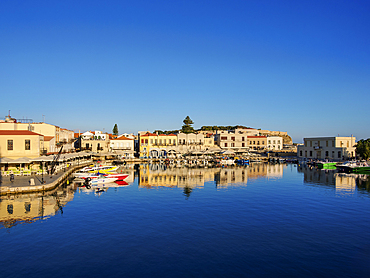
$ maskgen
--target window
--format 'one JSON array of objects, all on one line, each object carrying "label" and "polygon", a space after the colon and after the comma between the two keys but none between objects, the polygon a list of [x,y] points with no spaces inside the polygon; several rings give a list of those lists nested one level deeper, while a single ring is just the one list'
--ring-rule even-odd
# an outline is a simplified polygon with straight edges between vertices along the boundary
[{"label": "window", "polygon": [[242,137],[242,141],[244,141],[244,137]]},{"label": "window", "polygon": [[302,150],[300,150],[300,157],[302,157]]},{"label": "window", "polygon": [[30,150],[30,140],[25,140],[25,150]]},{"label": "window", "polygon": [[245,143],[242,143],[242,147],[245,147]]},{"label": "window", "polygon": [[327,157],[329,156],[329,152],[327,150],[325,153],[326,158]]},{"label": "window", "polygon": [[221,137],[221,140],[227,140],[227,137]]},{"label": "window", "polygon": [[349,147],[349,141],[347,141],[347,147]]},{"label": "window", "polygon": [[332,141],[332,147],[335,147],[335,141]]},{"label": "window", "polygon": [[227,147],[227,143],[225,143],[225,147]]},{"label": "window", "polygon": [[341,158],[341,151],[338,151],[338,158]]},{"label": "window", "polygon": [[329,145],[329,141],[326,141],[326,147],[330,146]]},{"label": "window", "polygon": [[231,140],[234,141],[235,141],[235,137],[231,137]]},{"label": "window", "polygon": [[235,143],[231,143],[231,147],[235,147]]},{"label": "window", "polygon": [[153,139],[150,139],[150,144],[153,144]]},{"label": "window", "polygon": [[7,150],[13,150],[13,140],[8,140],[7,143]]},{"label": "window", "polygon": [[148,144],[148,139],[145,139],[145,143]]},{"label": "window", "polygon": [[312,147],[312,141],[310,141],[310,147]]},{"label": "window", "polygon": [[310,156],[311,158],[312,156],[312,152],[311,150],[309,154]]},{"label": "window", "polygon": [[144,144],[144,139],[141,139],[141,143]]}]

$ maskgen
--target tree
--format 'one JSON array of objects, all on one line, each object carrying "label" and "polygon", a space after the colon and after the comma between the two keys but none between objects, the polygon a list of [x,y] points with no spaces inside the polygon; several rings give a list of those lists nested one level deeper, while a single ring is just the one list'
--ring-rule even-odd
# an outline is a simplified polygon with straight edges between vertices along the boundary
[{"label": "tree", "polygon": [[113,132],[113,135],[118,135],[118,128],[117,124],[115,124],[113,130],[112,134]]},{"label": "tree", "polygon": [[194,132],[194,128],[190,125],[194,124],[194,123],[190,118],[188,115],[183,121],[184,125],[182,127],[181,132],[186,133],[190,133]]},{"label": "tree", "polygon": [[366,139],[367,140],[361,139],[361,140],[357,142],[356,147],[356,154],[360,156],[362,158],[366,160],[370,158],[370,138]]}]

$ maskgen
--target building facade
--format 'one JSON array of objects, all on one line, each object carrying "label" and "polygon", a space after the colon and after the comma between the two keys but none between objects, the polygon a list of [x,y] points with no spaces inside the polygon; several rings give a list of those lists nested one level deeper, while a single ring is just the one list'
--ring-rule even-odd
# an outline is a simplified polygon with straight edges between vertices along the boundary
[{"label": "building facade", "polygon": [[15,159],[24,157],[31,158],[36,158],[40,156],[44,147],[44,136],[40,134],[26,130],[0,130],[0,157],[6,157],[11,159]]},{"label": "building facade", "polygon": [[163,134],[156,134],[147,132],[147,133],[139,136],[139,150],[138,150],[140,158],[166,158],[171,156],[175,156],[177,152],[177,136],[174,134],[167,135]]},{"label": "building facade", "polygon": [[281,151],[283,148],[283,138],[279,136],[267,136],[267,144],[266,146],[267,150],[276,151]]},{"label": "building facade", "polygon": [[110,151],[114,153],[119,154],[125,159],[134,158],[134,139],[131,139],[124,136],[120,136],[118,137],[110,140]]},{"label": "building facade", "polygon": [[298,146],[297,152],[298,158],[305,159],[325,159],[338,161],[345,160],[352,158],[356,156],[355,150],[356,138],[352,136],[350,137],[322,137],[308,138],[304,138],[304,144]]},{"label": "building facade", "polygon": [[267,137],[265,136],[248,136],[248,145],[251,150],[258,150],[256,151],[266,150],[267,144]]},{"label": "building facade", "polygon": [[86,132],[80,135],[80,142],[81,150],[84,151],[91,151],[99,153],[100,152],[108,152],[110,149],[110,140],[108,134],[104,133],[100,131],[96,131],[92,132]]}]

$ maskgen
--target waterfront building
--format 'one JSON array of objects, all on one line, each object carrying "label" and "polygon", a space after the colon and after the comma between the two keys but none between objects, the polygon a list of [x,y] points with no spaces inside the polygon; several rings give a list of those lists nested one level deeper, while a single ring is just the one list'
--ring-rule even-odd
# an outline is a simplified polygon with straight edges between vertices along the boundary
[{"label": "waterfront building", "polygon": [[96,152],[108,152],[110,149],[110,140],[108,134],[102,132],[97,130],[98,131],[91,132],[89,131],[82,134],[80,140],[81,142],[80,147],[81,145],[81,150],[84,150]]},{"label": "waterfront building", "polygon": [[324,137],[304,138],[304,144],[298,146],[297,152],[298,158],[303,159],[326,159],[339,161],[342,160],[346,160],[352,158],[356,156],[355,150],[356,138],[352,136],[350,137]]},{"label": "waterfront building", "polygon": [[178,152],[182,153],[186,153],[199,151],[203,151],[204,149],[205,143],[205,139],[203,134],[199,133],[190,133],[186,134],[186,133],[179,132],[177,135],[177,141],[178,149],[177,147]]},{"label": "waterfront building", "polygon": [[110,151],[116,154],[122,155],[120,156],[125,159],[134,158],[134,139],[121,135],[114,139],[110,139]]},{"label": "waterfront building", "polygon": [[0,157],[4,157],[12,159],[16,159],[25,157],[30,158],[35,158],[39,157],[42,152],[44,148],[44,136],[40,134],[31,131],[25,130],[0,130]]},{"label": "waterfront building", "polygon": [[252,150],[265,150],[267,145],[267,137],[265,136],[248,136],[248,147]]},{"label": "waterfront building", "polygon": [[156,134],[148,132],[142,135],[139,134],[139,158],[163,158],[172,157],[176,156],[177,152],[177,136],[174,134],[165,135],[167,134]]},{"label": "waterfront building", "polygon": [[227,149],[237,151],[247,151],[249,150],[248,141],[247,139],[249,136],[258,134],[258,130],[249,128],[251,129],[237,129],[230,131],[225,131],[221,130],[217,132],[214,136],[214,140],[216,145],[223,149]]},{"label": "waterfront building", "polygon": [[62,128],[58,126],[50,124],[43,122],[30,122],[26,123],[22,122],[17,122],[17,120],[7,115],[5,121],[0,121],[0,130],[18,130],[31,131],[40,134],[44,136],[46,140],[41,154],[54,153],[59,151],[63,144],[63,150],[67,152],[74,149],[73,141],[74,143],[74,132],[70,130]]},{"label": "waterfront building", "polygon": [[267,147],[266,145],[267,150],[276,151],[281,151],[283,148],[283,138],[279,136],[267,136]]}]

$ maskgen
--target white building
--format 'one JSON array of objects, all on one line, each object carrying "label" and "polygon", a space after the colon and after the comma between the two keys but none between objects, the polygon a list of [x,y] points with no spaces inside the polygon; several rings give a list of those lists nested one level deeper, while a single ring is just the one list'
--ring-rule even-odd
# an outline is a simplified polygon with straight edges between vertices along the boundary
[{"label": "white building", "polygon": [[134,158],[134,139],[128,138],[124,136],[120,136],[115,139],[111,139],[110,142],[110,151],[114,153],[122,155],[122,158]]},{"label": "white building", "polygon": [[283,138],[278,136],[267,136],[267,146],[266,146],[268,150],[277,151],[279,151],[283,149]]}]

